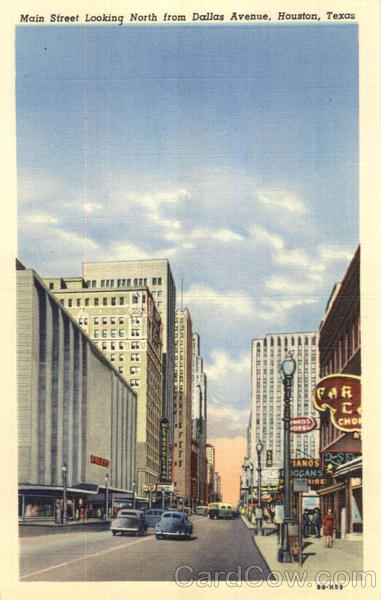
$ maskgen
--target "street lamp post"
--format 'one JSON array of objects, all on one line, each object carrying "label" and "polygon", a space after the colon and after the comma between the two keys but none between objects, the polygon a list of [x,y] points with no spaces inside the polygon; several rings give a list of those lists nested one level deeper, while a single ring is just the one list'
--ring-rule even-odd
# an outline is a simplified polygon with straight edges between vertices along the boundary
[{"label": "street lamp post", "polygon": [[109,479],[109,475],[110,474],[106,473],[105,478],[105,495],[106,505],[105,518],[106,522],[108,520],[109,504],[108,487]]},{"label": "street lamp post", "polygon": [[250,483],[249,498],[249,502],[251,506],[251,521],[253,521],[253,516],[252,512],[253,508],[253,493],[254,479],[253,475],[254,471],[254,467],[252,462],[251,461],[249,465],[250,473]]},{"label": "street lamp post", "polygon": [[289,539],[289,525],[293,520],[291,513],[291,490],[290,467],[290,435],[291,405],[291,389],[293,376],[296,368],[296,363],[289,351],[286,358],[283,362],[280,369],[280,374],[283,382],[284,392],[284,510],[283,539],[282,546],[279,550],[278,555],[278,561],[285,563],[292,562],[292,558]]},{"label": "street lamp post", "polygon": [[259,515],[257,519],[257,533],[260,528],[262,537],[263,535],[263,529],[262,524],[263,522],[261,513],[262,509],[262,501],[261,497],[262,493],[261,486],[261,475],[262,471],[261,462],[261,453],[263,449],[263,445],[260,439],[259,439],[256,446],[258,465],[257,469],[258,475],[258,513]]},{"label": "street lamp post", "polygon": [[63,510],[62,523],[66,525],[67,519],[67,466],[64,462],[61,468],[61,469],[63,484]]},{"label": "street lamp post", "polygon": [[136,484],[134,480],[133,482],[133,509],[135,509],[136,503],[136,492],[135,494]]}]

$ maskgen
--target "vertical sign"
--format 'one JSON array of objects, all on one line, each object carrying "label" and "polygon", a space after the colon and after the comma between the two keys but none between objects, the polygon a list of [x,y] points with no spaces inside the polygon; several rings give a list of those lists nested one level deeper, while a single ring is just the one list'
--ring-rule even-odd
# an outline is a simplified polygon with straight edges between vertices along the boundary
[{"label": "vertical sign", "polygon": [[168,482],[168,432],[169,422],[167,418],[163,417],[160,421],[160,482]]},{"label": "vertical sign", "polygon": [[271,467],[273,463],[272,456],[272,450],[270,449],[266,451],[266,467]]}]

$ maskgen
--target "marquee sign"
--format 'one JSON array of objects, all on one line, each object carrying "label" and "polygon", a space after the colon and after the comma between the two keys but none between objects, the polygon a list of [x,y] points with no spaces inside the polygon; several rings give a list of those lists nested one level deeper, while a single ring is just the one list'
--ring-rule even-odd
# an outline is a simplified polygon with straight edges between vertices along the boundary
[{"label": "marquee sign", "polygon": [[107,459],[93,455],[90,455],[90,462],[107,468],[110,466],[110,461]]},{"label": "marquee sign", "polygon": [[316,409],[320,411],[325,411],[328,407],[330,410],[331,423],[339,430],[348,432],[361,431],[361,380],[359,376],[336,374],[322,378],[315,387],[313,394],[313,402]]},{"label": "marquee sign", "polygon": [[303,434],[308,433],[314,430],[317,426],[317,422],[316,418],[307,416],[300,416],[291,419],[290,426],[290,432],[296,434]]}]

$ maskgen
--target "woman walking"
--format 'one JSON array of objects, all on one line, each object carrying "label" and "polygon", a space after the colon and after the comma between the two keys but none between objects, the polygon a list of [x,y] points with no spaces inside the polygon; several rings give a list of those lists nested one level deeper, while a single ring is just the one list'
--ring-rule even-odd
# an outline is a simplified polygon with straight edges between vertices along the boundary
[{"label": "woman walking", "polygon": [[326,547],[332,547],[332,537],[336,535],[336,520],[335,516],[332,511],[332,507],[328,506],[327,512],[323,520],[323,533],[326,537]]}]

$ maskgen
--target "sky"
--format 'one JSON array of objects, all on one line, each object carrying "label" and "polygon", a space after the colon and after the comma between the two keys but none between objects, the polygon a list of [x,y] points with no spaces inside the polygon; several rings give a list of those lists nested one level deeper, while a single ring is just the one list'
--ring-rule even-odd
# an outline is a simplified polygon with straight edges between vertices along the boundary
[{"label": "sky", "polygon": [[[80,276],[82,261],[168,258],[174,275],[179,308],[182,278],[185,304],[191,312],[194,331],[199,332],[208,384],[208,436],[219,448],[243,449],[250,409],[250,366],[251,340],[272,332],[317,331],[334,283],[341,280],[358,243],[358,66],[357,27],[353,25],[160,25],[145,26],[37,26],[16,28],[16,100],[19,236],[19,259],[42,276]],[[238,483],[239,471],[220,460],[225,500]]]}]

